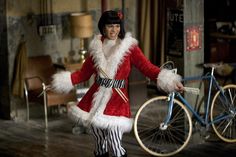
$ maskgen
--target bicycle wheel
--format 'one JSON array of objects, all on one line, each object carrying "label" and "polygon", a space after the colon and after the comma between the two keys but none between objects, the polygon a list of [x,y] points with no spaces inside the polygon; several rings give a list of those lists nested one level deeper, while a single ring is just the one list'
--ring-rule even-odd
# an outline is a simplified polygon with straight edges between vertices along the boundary
[{"label": "bicycle wheel", "polygon": [[134,120],[134,133],[137,140],[140,145],[144,150],[152,155],[157,156],[170,156],[175,154],[179,152],[186,146],[190,139],[192,131],[192,122],[189,113],[186,108],[180,101],[174,100],[174,105],[173,109],[172,116],[168,125],[166,128],[161,127],[167,115],[168,109],[168,100],[167,102],[168,97],[164,96],[159,96],[151,99],[145,102],[138,110]]},{"label": "bicycle wheel", "polygon": [[236,142],[236,94],[236,85],[230,84],[232,85],[227,85],[222,88],[223,92],[218,91],[215,95],[212,102],[211,109],[211,115],[210,115],[212,123],[213,128],[215,132],[219,138],[226,142]]},{"label": "bicycle wheel", "polygon": [[160,66],[160,69],[166,69],[170,70],[174,69],[175,66],[173,61],[168,61],[166,62]]}]

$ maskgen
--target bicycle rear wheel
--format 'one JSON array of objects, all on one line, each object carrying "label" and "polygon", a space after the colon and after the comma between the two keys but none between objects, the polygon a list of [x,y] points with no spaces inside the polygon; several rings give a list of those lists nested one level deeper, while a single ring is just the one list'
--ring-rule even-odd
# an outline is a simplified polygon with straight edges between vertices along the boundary
[{"label": "bicycle rear wheel", "polygon": [[212,126],[215,132],[219,138],[226,142],[236,142],[236,85],[230,84],[232,85],[227,85],[222,88],[223,92],[218,91],[215,95],[212,102],[211,109],[211,115]]},{"label": "bicycle rear wheel", "polygon": [[175,154],[179,152],[186,146],[190,139],[192,132],[192,122],[189,113],[186,108],[180,101],[174,100],[174,105],[172,115],[167,127],[165,128],[161,127],[167,115],[168,111],[168,97],[164,96],[159,96],[151,99],[145,102],[139,109],[135,117],[134,124],[134,130],[135,136],[138,142],[143,149],[150,154],[156,156],[170,156]]}]

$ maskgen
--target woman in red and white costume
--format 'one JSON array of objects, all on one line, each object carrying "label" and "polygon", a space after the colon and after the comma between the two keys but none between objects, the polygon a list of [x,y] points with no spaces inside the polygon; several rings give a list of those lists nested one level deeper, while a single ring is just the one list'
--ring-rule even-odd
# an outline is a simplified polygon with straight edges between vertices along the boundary
[{"label": "woman in red and white costume", "polygon": [[122,14],[121,12],[111,11],[105,11],[102,15],[99,21],[98,26],[101,34],[94,37],[89,46],[89,56],[85,61],[81,69],[81,70],[71,73],[66,71],[54,75],[52,85],[55,90],[61,92],[69,92],[75,85],[87,80],[94,74],[95,76],[95,81],[79,103],[69,108],[69,116],[72,120],[83,123],[86,126],[91,127],[91,129],[96,141],[94,153],[96,157],[109,157],[108,152],[117,157],[126,157],[128,152],[122,147],[121,141],[123,133],[131,131],[133,123],[131,116],[130,106],[128,98],[128,78],[130,74],[132,64],[146,76],[153,80],[157,80],[158,87],[168,91],[175,90],[183,90],[183,86],[180,82],[180,76],[165,70],[160,71],[160,68],[154,65],[148,60],[146,59],[138,45],[138,43],[136,39],[132,37],[130,33],[125,33]]}]

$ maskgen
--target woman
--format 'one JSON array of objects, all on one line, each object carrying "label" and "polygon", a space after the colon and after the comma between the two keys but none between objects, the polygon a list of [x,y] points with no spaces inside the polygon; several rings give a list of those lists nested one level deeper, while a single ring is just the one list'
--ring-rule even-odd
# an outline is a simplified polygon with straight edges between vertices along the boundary
[{"label": "woman", "polygon": [[108,151],[113,157],[126,157],[127,153],[121,142],[123,133],[131,131],[133,122],[131,118],[130,104],[129,104],[127,88],[128,86],[128,79],[131,69],[132,64],[146,76],[153,80],[158,80],[158,87],[168,91],[175,90],[182,90],[183,86],[180,82],[180,76],[165,70],[160,71],[160,68],[150,63],[150,61],[146,59],[138,45],[137,40],[132,37],[130,33],[125,33],[123,21],[122,13],[110,10],[112,11],[105,11],[99,20],[98,27],[101,34],[94,37],[89,46],[89,56],[84,63],[81,69],[71,74],[70,72],[64,72],[57,74],[53,77],[53,88],[58,91],[68,92],[77,84],[87,80],[94,74],[95,76],[95,81],[79,103],[69,108],[69,115],[73,120],[81,122],[86,126],[91,127],[92,133],[96,141],[94,155],[97,157],[109,157]]}]

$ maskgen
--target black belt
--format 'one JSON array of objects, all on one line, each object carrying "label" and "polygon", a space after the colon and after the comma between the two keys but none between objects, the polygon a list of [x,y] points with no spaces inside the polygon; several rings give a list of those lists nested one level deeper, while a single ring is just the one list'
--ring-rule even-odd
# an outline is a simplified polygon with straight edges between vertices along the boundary
[{"label": "black belt", "polygon": [[102,78],[99,76],[97,76],[96,79],[96,83],[101,86],[108,88],[125,88],[125,80],[118,80],[106,78]]}]

